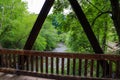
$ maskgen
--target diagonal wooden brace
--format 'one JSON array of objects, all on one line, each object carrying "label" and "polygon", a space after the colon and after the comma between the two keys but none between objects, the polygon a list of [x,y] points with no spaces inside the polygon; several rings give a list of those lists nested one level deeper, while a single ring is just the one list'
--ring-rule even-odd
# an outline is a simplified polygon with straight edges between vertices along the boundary
[{"label": "diagonal wooden brace", "polygon": [[[92,29],[91,28],[91,27],[82,9],[77,0],[69,0],[70,3],[74,11],[77,16],[80,23],[81,23],[82,27],[84,30],[91,45],[93,49],[96,54],[104,54],[104,53],[101,47],[100,46],[100,45]],[[105,61],[101,60],[103,61],[98,61],[98,64],[99,62],[102,67],[103,71],[103,73],[104,75],[102,76],[106,76],[109,75],[109,65],[107,61]],[[106,66],[106,68],[103,67]]]},{"label": "diagonal wooden brace", "polygon": [[26,43],[24,47],[24,50],[31,50],[34,43],[39,33],[46,18],[54,2],[54,0],[46,0],[40,13],[38,16],[38,17],[32,29],[32,31],[31,31]]},{"label": "diagonal wooden brace", "polygon": [[[36,40],[39,33],[46,18],[55,0],[46,0],[42,8],[41,12],[40,12],[36,21],[32,29],[28,38],[24,47],[24,50],[31,50],[33,45],[34,45],[35,41]],[[21,66],[17,69],[23,69],[22,65],[23,67],[25,62],[28,58],[25,56],[19,56],[18,59],[19,63],[18,61],[18,65]]]}]

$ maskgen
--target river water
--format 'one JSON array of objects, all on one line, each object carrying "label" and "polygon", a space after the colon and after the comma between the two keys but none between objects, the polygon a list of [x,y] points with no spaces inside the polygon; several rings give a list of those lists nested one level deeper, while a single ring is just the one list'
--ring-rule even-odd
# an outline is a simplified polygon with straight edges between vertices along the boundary
[{"label": "river water", "polygon": [[[52,52],[66,52],[67,48],[64,43],[58,43],[56,48],[55,49],[54,48]],[[59,61],[60,59],[59,66],[61,69],[62,65],[61,67],[62,63],[62,59],[60,57]],[[64,64],[66,67],[67,60],[65,57],[64,61],[65,60]],[[55,63],[54,66],[56,66],[56,61],[53,62]]]},{"label": "river water", "polygon": [[67,48],[64,44],[65,43],[61,43],[57,44],[57,46],[54,50],[53,48],[53,52],[66,52]]}]

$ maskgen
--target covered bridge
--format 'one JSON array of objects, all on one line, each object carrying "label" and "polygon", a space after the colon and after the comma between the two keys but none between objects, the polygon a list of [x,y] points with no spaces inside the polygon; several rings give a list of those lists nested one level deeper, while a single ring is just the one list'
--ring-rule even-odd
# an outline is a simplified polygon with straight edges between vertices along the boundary
[{"label": "covered bridge", "polygon": [[76,14],[78,19],[82,26],[88,38],[88,39],[92,46],[94,51],[97,54],[89,54],[69,53],[62,53],[62,54],[58,52],[40,52],[31,50],[34,43],[36,39],[38,34],[41,29],[44,22],[54,2],[54,0],[46,0],[41,11],[39,15],[27,40],[23,50],[16,50],[0,49],[0,72],[8,73],[12,74],[23,75],[38,77],[51,79],[62,80],[102,80],[119,79],[120,77],[120,61],[120,55],[109,55],[103,54],[103,52],[90,26],[89,22],[88,22],[84,13],[81,7],[78,3],[77,0],[68,0],[70,3],[73,9]]}]

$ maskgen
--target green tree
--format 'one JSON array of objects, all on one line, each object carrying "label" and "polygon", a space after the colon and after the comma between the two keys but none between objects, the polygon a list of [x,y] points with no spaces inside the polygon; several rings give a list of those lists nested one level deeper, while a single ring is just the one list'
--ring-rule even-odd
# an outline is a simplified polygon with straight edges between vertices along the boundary
[{"label": "green tree", "polygon": [[[33,47],[34,50],[38,50],[42,51],[47,50],[51,50],[56,47],[56,45],[58,41],[58,36],[57,31],[53,25],[52,24],[52,20],[50,16],[51,16],[53,15],[49,15],[46,20],[42,27],[42,28],[38,36],[36,41],[35,42],[34,46]],[[31,19],[33,19],[35,18],[36,19],[35,13],[34,16],[33,14],[34,18],[32,16]],[[34,21],[36,20],[32,21],[32,22],[36,22]],[[31,28],[30,29],[31,31]]]},{"label": "green tree", "polygon": [[[120,1],[118,0],[103,0],[105,1],[101,0],[98,1],[94,0],[78,0],[78,1],[81,6],[80,8],[79,6],[75,5],[77,6],[74,5],[73,7],[76,12],[76,13],[79,17],[78,18],[79,20],[82,24],[83,28],[85,31],[87,35],[89,40],[91,42],[92,48],[93,48],[95,53],[104,53],[106,49],[105,46],[108,40],[109,42],[110,40],[110,38],[106,37],[110,34],[116,34],[110,32],[112,27],[114,23],[117,34],[116,37],[118,34],[118,40],[120,40],[119,36],[120,31],[119,26],[120,26],[119,24],[120,18],[119,13],[120,15],[120,7],[119,5]],[[74,22],[74,18],[75,18],[77,16],[73,16],[75,17],[73,18],[68,21],[68,23],[70,22],[72,26],[76,27],[76,28],[71,31],[70,34],[73,34],[67,39],[71,42],[68,43],[74,43],[74,42],[78,43],[79,44],[80,42],[80,40],[77,42],[78,37],[80,38],[81,36],[81,34],[76,36],[74,33],[78,34],[77,31],[78,29],[75,24],[73,23],[71,22]],[[97,40],[95,38],[94,34],[92,33],[92,31],[90,29],[91,26],[93,30],[96,35],[97,38],[100,44],[100,45],[98,43],[97,45]],[[77,45],[70,45],[71,49],[75,50],[76,51],[77,51],[76,48],[75,49],[73,48]],[[77,4],[77,1],[75,0],[76,1],[69,0],[70,3]],[[65,3],[62,1],[58,3],[55,6],[62,3],[61,2]],[[97,46],[96,46],[92,43],[96,42]],[[107,64],[107,69],[109,69],[109,64]],[[89,31],[90,31],[90,33],[94,35],[88,34],[87,34],[88,32]],[[102,45],[100,46],[102,46],[103,50],[98,46]],[[88,29],[85,27],[89,27],[89,29],[90,30],[85,30]],[[81,38],[85,41],[85,38],[83,37]],[[78,8],[79,7],[79,10],[77,9],[75,9],[75,7]],[[80,45],[78,46],[77,47],[78,48],[82,45]],[[81,8],[82,6],[83,11],[81,9]],[[68,28],[71,29],[71,26]],[[86,16],[85,17],[84,14],[85,12],[85,16],[86,14]],[[90,35],[91,36],[91,40],[90,37]],[[82,43],[83,45],[84,43],[84,42]],[[106,73],[108,72],[106,71],[105,71]],[[111,31],[114,32],[116,31]],[[113,37],[115,36],[110,36]],[[104,67],[103,70],[104,72]],[[58,1],[60,0],[56,0]],[[66,5],[68,5],[67,3]],[[53,7],[55,8],[57,7]],[[62,10],[64,10],[63,8]],[[86,18],[86,17],[87,16],[87,19]],[[113,24],[112,22],[113,20]],[[88,48],[90,48],[89,46]],[[79,15],[78,13],[79,12]],[[69,16],[69,13],[68,14]],[[90,24],[92,25],[89,25]],[[81,33],[81,30],[80,31]],[[99,48],[96,48],[97,47]],[[80,51],[81,53],[81,50]],[[102,67],[102,64],[101,65]],[[83,12],[84,11],[84,13]]]},{"label": "green tree", "polygon": [[[106,46],[104,46],[108,43],[106,42],[113,41],[113,38],[114,40],[116,36],[111,36],[112,35],[116,34],[114,29],[114,33],[111,33],[111,31],[113,27],[113,25],[111,17],[111,5],[109,0],[104,0],[106,1],[100,0],[101,1],[91,0],[92,1],[86,0],[78,0],[78,1],[82,7],[82,8],[84,12],[87,17],[88,20],[91,25],[94,32],[100,44],[104,51],[106,51]],[[75,15],[72,10],[71,11],[70,5],[67,0],[63,1],[57,0],[54,8],[54,13],[56,14],[58,10],[58,13],[60,13],[64,15],[64,10],[66,9],[68,10],[69,8],[69,13],[67,14],[65,14],[65,20],[62,21],[62,29],[63,28],[68,32],[68,36],[66,42],[67,42],[69,47],[71,47],[71,48],[73,51],[86,52],[86,51],[86,49],[88,49],[87,51],[90,51],[91,53],[92,49],[90,45],[88,47],[89,42],[88,42],[86,37],[84,37],[83,38],[83,34],[85,36],[84,31],[80,28],[81,24],[80,26],[78,22],[76,19],[77,19]],[[79,50],[76,50],[76,45],[72,46],[75,42],[75,44],[80,44],[77,49]],[[59,7],[57,8],[58,4],[59,5],[62,4],[62,6],[65,6],[63,7]],[[84,48],[82,49],[78,49],[82,46]],[[71,35],[70,36],[71,31],[74,35]],[[58,22],[62,20],[60,20],[58,19]],[[62,8],[63,9],[58,9],[58,8]],[[81,44],[85,44],[85,45],[81,45]],[[72,40],[70,39],[75,38]],[[79,30],[78,28],[79,26]],[[111,37],[109,37],[110,35]],[[75,29],[72,29],[73,28]],[[77,31],[78,30],[80,31]],[[75,35],[76,34],[76,37]],[[78,34],[80,35],[77,35]],[[68,38],[69,37],[71,38]],[[81,39],[82,38],[82,41]],[[70,44],[71,42],[71,45]]]},{"label": "green tree", "polygon": [[[1,10],[0,15],[1,13],[0,18],[0,42],[2,46],[6,48],[23,49],[24,46],[30,32],[35,22],[38,15],[33,13],[32,14],[27,11],[27,5],[26,3],[21,1],[22,0],[8,0],[10,1],[6,0],[1,0],[0,3],[0,12]],[[57,37],[58,37],[57,32],[52,24],[51,19],[52,18],[48,17],[35,43],[33,49],[36,50],[42,50],[40,51],[48,50],[52,50],[56,45],[58,40]]]},{"label": "green tree", "polygon": [[20,27],[22,28],[21,24],[22,18],[24,15],[26,11],[27,13],[26,8],[26,4],[20,0],[8,0],[10,1],[6,0],[1,0],[0,3],[0,11],[1,9],[0,15],[1,13],[0,20],[0,24],[1,22],[0,29],[1,27],[0,32],[0,41],[3,47],[10,48],[11,46],[11,48],[15,47],[15,44],[14,44],[16,40],[18,35],[15,35],[18,33],[13,31],[19,31],[17,30],[21,28]]}]

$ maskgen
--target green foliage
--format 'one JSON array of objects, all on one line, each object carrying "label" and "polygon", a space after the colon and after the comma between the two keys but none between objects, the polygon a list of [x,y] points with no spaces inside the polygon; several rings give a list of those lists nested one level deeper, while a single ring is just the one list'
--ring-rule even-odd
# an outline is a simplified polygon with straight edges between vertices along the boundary
[{"label": "green foliage", "polygon": [[68,1],[66,0],[56,0],[55,2],[55,6],[53,6],[54,8],[53,7],[54,11],[53,9],[54,13],[61,13],[65,10],[63,9],[68,7],[69,6],[65,4],[68,4]]},{"label": "green foliage", "polygon": [[83,31],[81,26],[77,20],[73,19],[72,23],[71,21],[70,30],[68,31],[68,35],[66,41],[66,42],[69,47],[69,49],[70,47],[72,51],[77,52],[86,52],[84,51],[88,52],[86,51],[91,52],[91,47],[89,43],[85,34],[84,35],[84,31]]},{"label": "green foliage", "polygon": [[63,43],[65,43],[67,35],[67,33],[62,33],[60,34],[59,35],[59,41]]},{"label": "green foliage", "polygon": [[[81,52],[91,52],[93,51],[91,46],[80,24],[77,19],[77,18],[69,4],[70,3],[66,0],[56,0],[55,3],[53,11],[53,14],[49,15],[44,24],[42,29],[39,34],[37,39],[33,47],[33,49],[38,50],[52,50],[56,45],[58,41],[66,42],[64,43],[72,50],[70,51]],[[36,19],[37,15],[35,14],[31,14],[28,12],[27,11],[27,5],[26,3],[21,1],[22,0],[0,0],[0,43],[1,43],[3,47],[10,48],[23,48],[29,34]],[[103,13],[111,10],[110,1],[108,0],[98,0],[100,1],[92,0],[78,0],[83,10],[87,17],[90,24],[101,46],[102,47],[110,41],[110,42],[117,41],[118,39],[116,35],[116,32],[114,26],[113,28],[113,23],[111,18],[110,13]],[[66,15],[63,11],[68,10],[68,12]]]},{"label": "green foliage", "polygon": [[[37,15],[35,14],[30,14],[27,10],[27,4],[23,2],[20,0],[6,0],[2,1],[2,0],[0,2],[0,42],[3,47],[8,48],[12,48],[17,49],[15,48],[21,49],[23,48],[25,44],[31,30],[37,17]],[[56,32],[55,28],[52,24],[51,19],[48,17],[44,24],[42,29],[33,47],[34,50],[42,50],[40,51],[48,50],[52,50],[56,45],[58,40],[57,36],[58,38],[57,31]]]},{"label": "green foliage", "polygon": [[43,51],[45,50],[47,45],[46,40],[45,38],[39,35],[37,38],[37,39],[33,47],[34,50],[38,50]]},{"label": "green foliage", "polygon": [[6,0],[3,1],[1,0],[0,3],[1,12],[0,13],[1,14],[0,19],[0,24],[1,22],[0,28],[1,26],[0,33],[0,41],[3,47],[10,48],[15,48],[18,44],[21,48],[21,44],[20,46],[17,40],[16,42],[17,38],[19,41],[19,29],[21,29],[23,29],[19,27],[21,26],[21,21],[23,20],[21,20],[24,15],[24,12],[26,12],[25,3],[23,2],[20,1],[22,0],[16,0],[12,1],[14,0],[8,0],[10,1]]},{"label": "green foliage", "polygon": [[51,50],[56,47],[56,46],[58,39],[58,35],[56,30],[52,24],[51,25],[52,21],[51,23],[50,19],[47,19],[44,25],[43,26],[42,31],[41,29],[40,35],[44,37],[46,40],[47,45],[46,46],[46,50]]},{"label": "green foliage", "polygon": [[[68,2],[65,0],[64,2],[63,0],[61,1],[57,0],[54,6],[54,11],[56,18],[54,19],[54,22],[61,25],[58,26],[60,27],[60,31],[64,33],[65,32],[67,36],[65,40],[65,41],[67,45],[71,50],[71,51],[80,52],[93,52],[92,48],[82,28],[81,27],[80,23],[78,22],[77,18],[74,13],[72,9],[71,11],[72,8],[70,8],[70,4],[69,3],[65,3]],[[92,0],[78,0],[78,1],[80,4],[89,22],[90,23],[93,30],[100,44],[104,51],[105,49],[106,48],[102,46],[104,46],[108,43],[106,42],[117,40],[116,37],[117,36],[116,33],[114,28],[113,30],[113,23],[111,18],[111,14],[109,12],[111,9],[110,1],[108,0],[98,0],[100,1]],[[69,13],[65,14],[64,14],[64,10],[68,10],[69,8]],[[61,7],[57,8],[57,6],[61,4],[62,3],[63,3],[62,6],[64,7]],[[64,17],[64,19],[63,19],[58,15],[62,15],[63,13]],[[56,14],[57,10],[59,12],[57,13],[62,13],[60,14]],[[58,20],[56,22],[55,20],[55,19]],[[112,36],[115,35],[116,35],[116,36]],[[62,9],[59,9],[60,8]],[[104,13],[105,12],[107,13]]]}]

